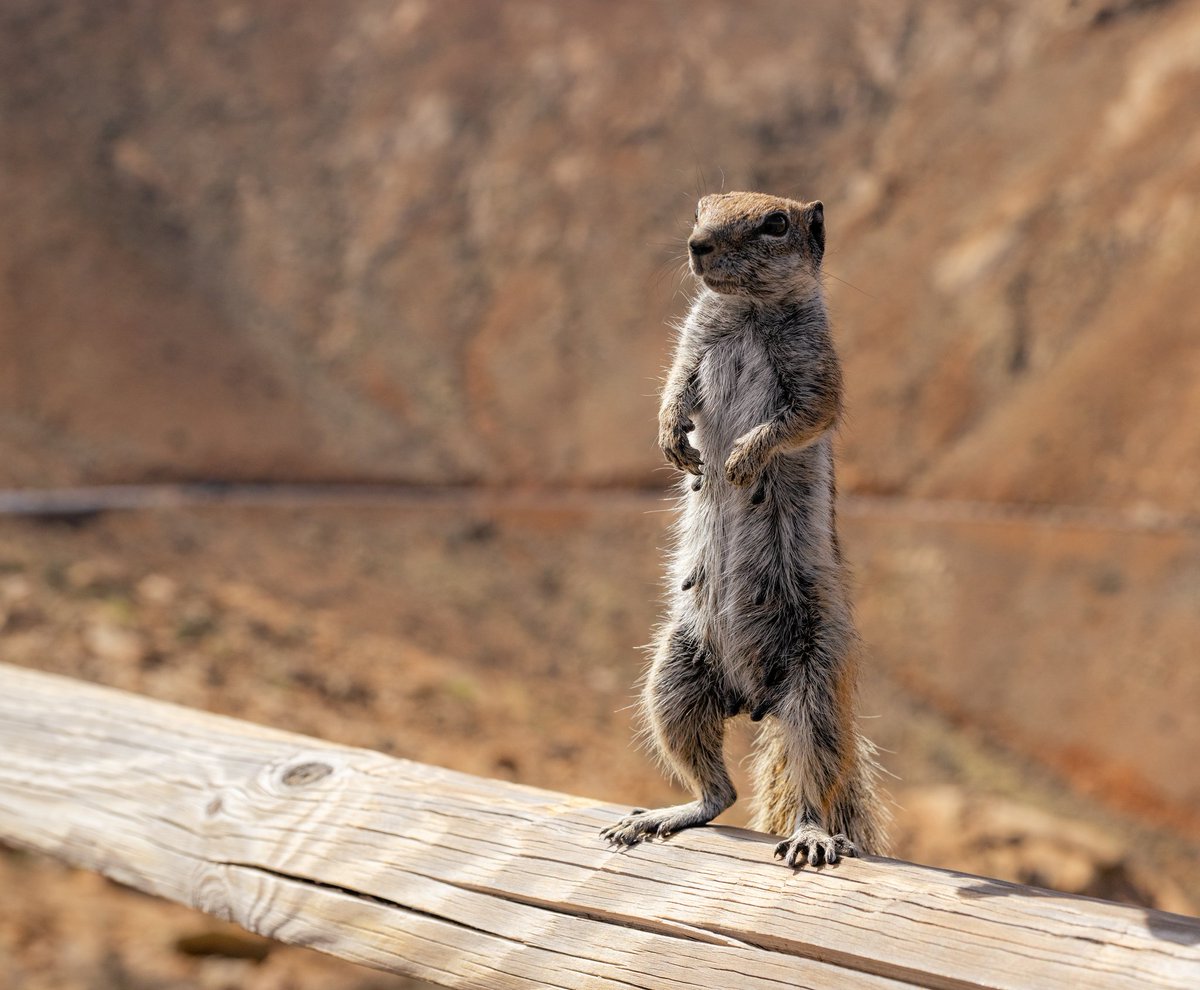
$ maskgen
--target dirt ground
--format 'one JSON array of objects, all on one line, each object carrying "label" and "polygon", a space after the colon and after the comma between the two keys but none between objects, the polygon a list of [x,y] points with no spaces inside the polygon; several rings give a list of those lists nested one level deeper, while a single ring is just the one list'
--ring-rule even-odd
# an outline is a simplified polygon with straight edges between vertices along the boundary
[{"label": "dirt ground", "polygon": [[[440,511],[348,508],[262,509],[215,508],[108,514],[77,521],[0,521],[0,659],[435,764],[628,804],[667,802],[674,792],[632,742],[632,700],[644,641],[655,617],[657,574],[651,546],[661,522],[625,513],[493,511],[458,505]],[[869,674],[864,705],[895,781],[897,855],[933,864],[1194,914],[1196,906],[1184,892],[1199,874],[1197,850],[1184,841],[1095,806],[973,731],[915,703],[876,670]],[[405,987],[411,983],[240,933],[226,925],[28,853],[7,849],[0,856],[0,988],[23,988],[346,988]],[[751,740],[743,731],[730,744],[743,794],[749,790],[741,764]],[[526,596],[507,595],[504,609],[488,608],[501,587],[529,587]],[[628,546],[643,546],[631,578]],[[744,801],[726,819],[745,822]]]}]

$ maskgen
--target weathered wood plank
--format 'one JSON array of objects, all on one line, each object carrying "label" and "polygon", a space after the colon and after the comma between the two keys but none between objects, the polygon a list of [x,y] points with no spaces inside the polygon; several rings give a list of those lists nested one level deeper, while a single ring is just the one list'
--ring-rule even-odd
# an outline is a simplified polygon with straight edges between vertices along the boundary
[{"label": "weathered wood plank", "polygon": [[852,987],[1200,987],[1200,921],[881,859],[845,862],[833,869],[792,873],[770,860],[770,839],[741,830],[713,827],[633,850],[612,850],[599,840],[597,830],[622,810],[563,795],[473,777],[252,725],[50,675],[0,665],[0,838],[55,855],[146,891],[189,904],[269,936],[453,987]]}]

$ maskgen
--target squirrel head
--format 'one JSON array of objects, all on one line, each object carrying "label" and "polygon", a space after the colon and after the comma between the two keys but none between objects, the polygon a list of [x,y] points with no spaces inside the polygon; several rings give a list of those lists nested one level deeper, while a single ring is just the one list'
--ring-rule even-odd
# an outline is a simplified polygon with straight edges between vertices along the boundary
[{"label": "squirrel head", "polygon": [[734,192],[704,196],[698,203],[694,227],[687,244],[692,273],[710,290],[719,294],[774,299],[810,294],[819,286],[819,271],[825,240],[823,205],[820,201],[806,203],[759,193]]}]

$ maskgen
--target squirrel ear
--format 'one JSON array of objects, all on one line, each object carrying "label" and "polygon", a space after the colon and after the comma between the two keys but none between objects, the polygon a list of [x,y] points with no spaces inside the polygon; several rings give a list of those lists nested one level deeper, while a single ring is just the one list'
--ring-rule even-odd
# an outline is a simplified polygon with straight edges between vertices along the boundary
[{"label": "squirrel ear", "polygon": [[808,225],[808,238],[815,262],[819,263],[824,254],[825,242],[824,210],[822,201],[816,201],[808,205],[806,210]]}]

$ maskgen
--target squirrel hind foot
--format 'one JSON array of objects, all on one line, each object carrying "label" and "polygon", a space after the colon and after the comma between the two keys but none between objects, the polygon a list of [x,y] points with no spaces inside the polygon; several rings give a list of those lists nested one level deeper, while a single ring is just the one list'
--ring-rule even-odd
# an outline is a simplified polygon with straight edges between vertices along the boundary
[{"label": "squirrel hind foot", "polygon": [[821,828],[811,825],[806,825],[799,828],[788,838],[778,843],[774,851],[774,857],[783,861],[789,868],[802,867],[806,862],[811,866],[833,865],[842,857],[856,857],[858,853],[856,846],[845,834],[840,833],[833,835]]},{"label": "squirrel hind foot", "polygon": [[633,846],[646,839],[665,838],[684,829],[706,825],[726,808],[715,803],[700,800],[689,803],[651,811],[636,809],[615,823],[601,830],[600,836],[615,846]]}]

